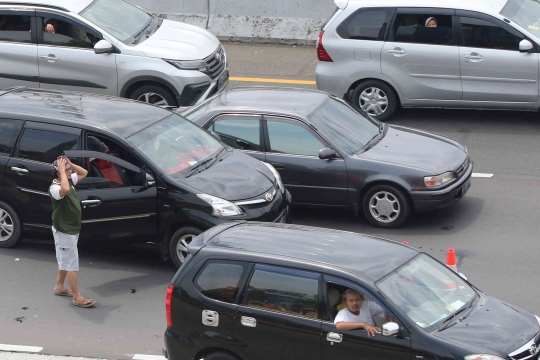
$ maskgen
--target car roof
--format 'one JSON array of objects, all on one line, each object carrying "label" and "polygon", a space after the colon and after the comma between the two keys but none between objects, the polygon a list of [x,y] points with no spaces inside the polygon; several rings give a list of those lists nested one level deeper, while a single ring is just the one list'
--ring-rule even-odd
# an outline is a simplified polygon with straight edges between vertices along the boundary
[{"label": "car roof", "polygon": [[315,110],[331,96],[324,92],[308,89],[285,88],[271,87],[239,87],[225,91],[215,97],[209,104],[208,110],[228,110],[233,109],[245,112],[260,112],[284,114],[297,115],[305,118]]},{"label": "car roof", "polygon": [[349,5],[356,7],[417,7],[440,8],[460,9],[467,10],[484,10],[499,13],[508,0],[438,0],[435,2],[431,0],[382,0],[349,0]]},{"label": "car roof", "polygon": [[0,5],[18,5],[25,6],[48,7],[60,9],[71,12],[78,13],[80,12],[90,5],[94,0],[0,0]]},{"label": "car roof", "polygon": [[39,89],[31,89],[22,87],[0,92],[0,117],[44,122],[68,126],[97,128],[107,130],[125,138],[170,115],[170,111],[154,106],[131,100],[103,95],[73,92],[55,91]]},{"label": "car roof", "polygon": [[[203,236],[193,242],[193,249],[202,246],[207,249],[224,249],[247,253],[262,253],[277,258],[291,258],[297,261],[318,263],[360,274],[375,281],[407,262],[420,252],[413,248],[393,241],[355,233],[322,228],[284,224],[252,222],[244,222],[225,226],[210,232],[210,238]],[[206,245],[199,244],[204,241]]]}]

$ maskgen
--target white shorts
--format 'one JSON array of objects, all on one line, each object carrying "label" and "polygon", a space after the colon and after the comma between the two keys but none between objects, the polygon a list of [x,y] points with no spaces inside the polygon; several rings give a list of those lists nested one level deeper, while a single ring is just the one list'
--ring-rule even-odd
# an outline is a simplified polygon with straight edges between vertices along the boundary
[{"label": "white shorts", "polygon": [[56,254],[58,265],[60,270],[69,271],[79,271],[79,261],[77,245],[79,236],[79,234],[73,235],[68,234],[57,231],[53,226],[52,229],[55,242]]}]

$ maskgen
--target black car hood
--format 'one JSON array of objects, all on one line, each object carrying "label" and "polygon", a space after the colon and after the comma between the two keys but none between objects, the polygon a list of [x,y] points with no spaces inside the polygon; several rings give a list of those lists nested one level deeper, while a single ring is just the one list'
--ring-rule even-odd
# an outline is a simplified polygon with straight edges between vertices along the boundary
[{"label": "black car hood", "polygon": [[484,353],[502,356],[504,359],[510,353],[516,350],[534,338],[538,333],[540,329],[538,323],[533,315],[519,308],[493,297],[484,295],[486,300],[480,302],[483,306],[477,305],[471,314],[461,322],[442,331],[434,333],[435,336],[452,342],[466,346],[480,353]]},{"label": "black car hood", "polygon": [[429,175],[437,175],[449,171],[458,169],[466,159],[467,155],[463,146],[458,142],[449,138],[431,133],[399,126],[389,126],[386,134],[382,140],[369,150],[356,156],[360,158],[413,167],[427,171]]},{"label": "black car hood", "polygon": [[220,160],[216,161],[210,168],[188,178],[178,180],[204,193],[211,195],[230,201],[235,201],[247,199],[255,197],[264,193],[273,187],[274,175],[262,162],[247,155],[239,151],[233,150],[232,152],[228,152],[221,155]]}]

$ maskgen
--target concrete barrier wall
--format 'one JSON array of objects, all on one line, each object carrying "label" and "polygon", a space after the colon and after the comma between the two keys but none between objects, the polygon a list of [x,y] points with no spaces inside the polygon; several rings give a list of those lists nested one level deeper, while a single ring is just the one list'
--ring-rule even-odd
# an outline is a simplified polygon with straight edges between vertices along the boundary
[{"label": "concrete barrier wall", "polygon": [[163,18],[185,22],[206,28],[221,39],[246,41],[296,43],[314,43],[326,19],[331,16],[335,7],[333,0],[194,0],[131,0],[131,2]]}]

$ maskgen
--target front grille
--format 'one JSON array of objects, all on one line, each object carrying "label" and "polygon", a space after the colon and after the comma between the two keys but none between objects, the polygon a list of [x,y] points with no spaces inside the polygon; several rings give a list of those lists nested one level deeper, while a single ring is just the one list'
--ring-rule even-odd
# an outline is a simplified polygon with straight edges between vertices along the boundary
[{"label": "front grille", "polygon": [[509,357],[514,360],[538,360],[540,355],[540,332],[535,338],[523,346],[519,349],[510,354],[509,353]]},{"label": "front grille", "polygon": [[204,59],[208,66],[208,70],[202,72],[214,79],[222,72],[226,65],[225,52],[223,46],[219,45],[218,49],[208,57]]},{"label": "front grille", "polygon": [[463,164],[456,170],[455,169],[456,178],[460,178],[463,174],[464,175],[468,167],[469,163],[469,159],[467,156],[467,158]]},{"label": "front grille", "polygon": [[269,202],[265,201],[265,202],[251,204],[241,205],[240,207],[245,210],[250,210],[263,208],[269,205]]}]

